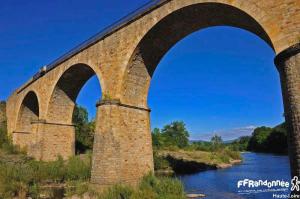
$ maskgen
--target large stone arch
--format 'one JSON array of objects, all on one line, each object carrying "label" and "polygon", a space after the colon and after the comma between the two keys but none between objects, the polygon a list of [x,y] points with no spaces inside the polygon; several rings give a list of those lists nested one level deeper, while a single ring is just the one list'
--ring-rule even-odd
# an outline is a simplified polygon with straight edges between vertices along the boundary
[{"label": "large stone arch", "polygon": [[[80,91],[87,81],[92,77],[96,75],[98,77],[98,76],[92,67],[86,64],[82,63],[78,63],[69,67],[58,76],[57,81],[54,86],[51,96],[49,100],[48,108],[45,120],[39,121],[44,124],[45,133],[42,138],[48,142],[44,145],[43,154],[43,160],[52,160],[56,159],[58,155],[62,156],[65,159],[75,154],[75,129],[73,124],[72,119],[77,97]],[[100,78],[98,78],[99,82],[100,82]]]},{"label": "large stone arch", "polygon": [[27,151],[28,155],[35,156],[36,152],[36,150],[39,146],[39,144],[40,144],[36,138],[37,136],[36,131],[37,133],[37,127],[36,123],[39,119],[40,111],[39,100],[37,94],[33,91],[29,91],[24,97],[18,110],[19,110],[17,118],[16,129],[17,130],[13,132],[13,143],[23,149]]},{"label": "large stone arch", "polygon": [[[55,85],[51,96],[49,101],[47,114],[46,117],[48,122],[63,124],[72,124],[72,118],[73,112],[76,102],[77,97],[80,91],[85,84],[92,76],[96,75],[96,73],[91,66],[82,63],[78,63],[69,67],[68,69],[63,72],[61,76],[59,76],[58,80]],[[100,81],[100,78],[97,79]]]},{"label": "large stone arch", "polygon": [[206,28],[216,26],[231,26],[240,28],[251,32],[255,34],[265,41],[273,50],[274,48],[273,43],[263,27],[251,16],[244,11],[230,5],[219,3],[197,3],[179,9],[173,12],[162,19],[149,30],[142,38],[136,47],[130,59],[124,74],[121,93],[121,101],[126,104],[130,104],[135,106],[147,108],[147,97],[151,79],[156,67],[162,58],[177,42],[194,32]]},{"label": "large stone arch", "polygon": [[[300,176],[300,170],[300,98],[299,57],[300,48],[299,41],[291,40],[295,34],[294,30],[300,26],[296,23],[290,28],[294,32],[288,33],[278,27],[275,21],[269,20],[267,24],[264,20],[268,17],[261,17],[261,13],[257,13],[251,15],[238,7],[231,5],[220,3],[191,3],[193,4],[177,9],[161,19],[144,34],[135,48],[124,71],[123,79],[121,81],[120,98],[121,104],[125,104],[133,107],[136,109],[148,110],[147,97],[151,79],[156,67],[162,58],[170,48],[180,40],[190,34],[201,29],[216,26],[232,26],[247,30],[257,35],[262,39],[278,54],[275,61],[277,67],[280,73],[283,96],[285,108],[285,113],[288,129],[289,152],[292,176]],[[144,130],[150,132],[149,127],[145,125]],[[149,120],[149,115],[145,115],[144,120]],[[245,10],[249,9],[244,4]],[[140,116],[140,112],[135,115]],[[141,131],[140,127],[136,131]],[[283,47],[287,48],[285,51]],[[290,46],[286,45],[293,44]]]},{"label": "large stone arch", "polygon": [[[150,111],[147,104],[147,99],[151,78],[157,65],[161,59],[173,45],[188,35],[198,30],[213,26],[224,25],[233,26],[245,29],[256,34],[264,40],[273,48],[272,42],[265,30],[255,19],[245,12],[235,7],[226,4],[218,3],[191,3],[193,4],[181,7],[162,18],[149,29],[143,35],[138,37],[140,40],[136,46],[129,48],[127,52],[132,53],[129,57],[121,80],[120,99],[105,99],[98,105],[99,121],[105,121],[98,128],[100,133],[96,132],[95,139],[95,147],[92,174],[92,182],[97,184],[106,185],[110,185],[117,182],[123,182],[133,184],[137,183],[142,176],[153,170],[153,160],[150,127]],[[108,170],[108,165],[118,166],[115,168]],[[106,150],[109,147],[114,150]],[[145,27],[140,33],[145,31]],[[110,156],[115,158],[110,160]],[[154,18],[152,22],[158,19]],[[107,173],[111,174],[109,177]]]}]

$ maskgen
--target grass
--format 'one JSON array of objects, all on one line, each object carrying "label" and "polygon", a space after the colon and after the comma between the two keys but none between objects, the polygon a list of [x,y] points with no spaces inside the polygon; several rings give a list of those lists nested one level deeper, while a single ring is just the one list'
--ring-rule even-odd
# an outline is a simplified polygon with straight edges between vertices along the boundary
[{"label": "grass", "polygon": [[77,195],[82,196],[85,192],[102,199],[180,199],[184,198],[184,192],[183,185],[177,179],[162,177],[158,178],[151,175],[146,176],[142,181],[137,189],[123,185],[116,185],[108,189],[99,195],[91,188],[89,184],[91,165],[91,155],[84,157],[79,156],[71,157],[68,161],[64,161],[60,156],[55,162],[48,162],[36,161],[22,154],[14,155],[8,155],[5,151],[0,154],[0,159],[6,157],[6,160],[0,162],[0,198],[10,198],[17,197],[21,199],[29,196],[33,198],[38,198],[45,185],[58,184],[64,184],[67,196]]},{"label": "grass", "polygon": [[[19,196],[20,199],[25,194],[23,193],[33,196],[37,195],[42,185],[54,183],[64,183],[68,181],[88,181],[90,177],[91,164],[90,163],[90,157],[83,160],[79,157],[73,157],[66,161],[64,161],[60,156],[55,162],[48,162],[36,161],[32,159],[24,157],[23,155],[17,155],[11,156],[5,157],[11,160],[1,161],[0,164],[0,198],[10,198],[14,196]],[[1,156],[7,156],[5,153]]]},{"label": "grass", "polygon": [[109,188],[102,193],[98,194],[91,188],[89,186],[86,182],[70,182],[72,188],[67,189],[67,195],[71,196],[74,195],[82,196],[83,194],[87,193],[91,196],[102,199],[185,199],[185,195],[184,190],[182,183],[178,180],[173,178],[161,177],[156,177],[150,174],[144,177],[138,188],[135,189],[131,187],[123,185],[116,185]]}]

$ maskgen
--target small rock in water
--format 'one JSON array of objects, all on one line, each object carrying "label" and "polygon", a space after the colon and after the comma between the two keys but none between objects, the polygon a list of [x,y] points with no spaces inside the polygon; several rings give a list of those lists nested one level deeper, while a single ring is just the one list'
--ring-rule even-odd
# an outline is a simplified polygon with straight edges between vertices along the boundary
[{"label": "small rock in water", "polygon": [[187,196],[186,194],[187,198],[200,198],[207,197],[203,194],[187,194]]}]

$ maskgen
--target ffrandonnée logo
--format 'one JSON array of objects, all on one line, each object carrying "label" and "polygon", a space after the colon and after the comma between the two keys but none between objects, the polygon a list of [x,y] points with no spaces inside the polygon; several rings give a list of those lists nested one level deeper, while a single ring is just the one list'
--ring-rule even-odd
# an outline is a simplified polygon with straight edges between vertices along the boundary
[{"label": "ffrandonn\u00e9e logo", "polygon": [[[238,193],[241,194],[255,194],[253,193],[277,192],[300,191],[300,181],[298,176],[294,176],[292,180],[291,181],[279,180],[255,180],[247,179],[239,180],[237,183]],[[273,198],[277,198],[277,196],[285,196],[290,197],[290,194],[285,194],[287,195],[281,194],[282,195],[274,194],[273,193]],[[299,194],[294,196],[297,196],[296,198],[300,198]],[[281,198],[286,198],[284,197],[278,197]]]},{"label": "ffrandonn\u00e9e logo", "polygon": [[298,176],[293,176],[295,177],[291,180],[292,188],[291,186],[291,191],[296,191],[294,190],[299,191],[300,189],[300,185],[299,187],[300,183]]}]

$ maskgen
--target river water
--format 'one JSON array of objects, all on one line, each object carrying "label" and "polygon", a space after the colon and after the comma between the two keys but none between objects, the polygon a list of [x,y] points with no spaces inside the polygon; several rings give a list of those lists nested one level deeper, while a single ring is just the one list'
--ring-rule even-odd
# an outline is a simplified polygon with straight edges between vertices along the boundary
[{"label": "river water", "polygon": [[[284,188],[287,190],[282,190],[282,187],[272,187],[272,192],[266,192],[268,187],[261,186],[253,188],[243,187],[238,188],[237,185],[239,180],[247,179],[254,180],[266,180],[270,181],[279,180],[290,182],[290,170],[288,156],[282,156],[269,154],[251,153],[243,153],[243,163],[227,169],[216,170],[212,170],[201,172],[191,175],[178,176],[180,180],[184,183],[185,189],[187,193],[200,193],[205,194],[207,199],[233,199],[237,198],[252,199],[269,199],[273,198],[273,194],[288,194],[290,188]],[[243,194],[239,193],[243,190]],[[246,190],[248,194],[244,194]],[[252,190],[252,194],[248,192]],[[273,192],[275,188],[277,191]]]}]

